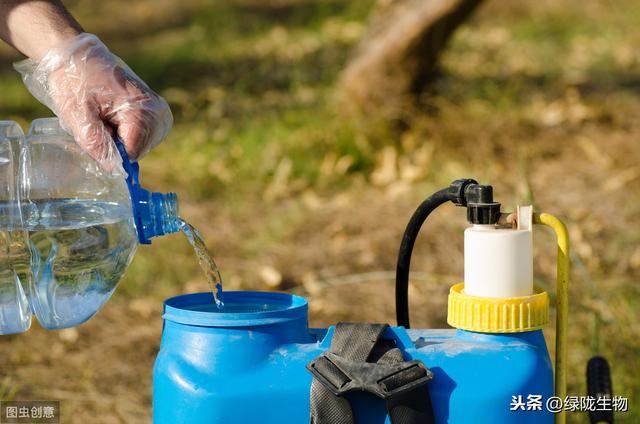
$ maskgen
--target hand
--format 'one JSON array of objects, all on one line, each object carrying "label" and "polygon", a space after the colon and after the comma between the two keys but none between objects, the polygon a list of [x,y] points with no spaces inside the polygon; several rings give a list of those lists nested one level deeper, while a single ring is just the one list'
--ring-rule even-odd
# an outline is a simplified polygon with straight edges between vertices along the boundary
[{"label": "hand", "polygon": [[83,33],[61,43],[38,60],[28,59],[14,65],[28,89],[35,97],[46,105],[60,118],[62,126],[73,135],[77,143],[112,175],[123,175],[121,160],[112,138],[115,130],[122,140],[131,160],[139,160],[165,137],[172,126],[173,118],[168,105],[164,99],[154,92],[119,58],[111,53],[95,35]]}]

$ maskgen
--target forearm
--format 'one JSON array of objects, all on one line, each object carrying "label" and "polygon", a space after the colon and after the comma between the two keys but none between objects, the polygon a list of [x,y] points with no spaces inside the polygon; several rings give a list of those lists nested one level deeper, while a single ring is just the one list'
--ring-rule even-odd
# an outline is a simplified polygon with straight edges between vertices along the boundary
[{"label": "forearm", "polygon": [[165,100],[154,92],[94,35],[86,33],[58,0],[0,0],[0,37],[30,58],[15,64],[14,68],[21,73],[26,86],[35,97],[50,108],[59,118],[64,128],[73,135],[77,143],[109,172],[119,176],[123,174],[120,156],[113,141],[114,130],[122,140],[131,160],[139,159],[162,140],[170,130],[173,120],[169,106]]},{"label": "forearm", "polygon": [[82,28],[65,8],[59,0],[0,0],[0,37],[22,53],[29,57],[38,59],[45,55],[49,50],[64,40],[71,38],[82,32]]}]

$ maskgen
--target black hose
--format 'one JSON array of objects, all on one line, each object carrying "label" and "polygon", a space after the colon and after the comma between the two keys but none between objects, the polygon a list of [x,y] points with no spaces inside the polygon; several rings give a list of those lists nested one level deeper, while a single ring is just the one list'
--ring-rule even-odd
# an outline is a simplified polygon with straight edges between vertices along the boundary
[{"label": "black hose", "polygon": [[396,312],[397,324],[406,328],[410,328],[408,291],[410,264],[413,248],[417,237],[423,224],[429,215],[439,206],[455,198],[449,187],[438,191],[425,200],[417,209],[412,216],[405,230],[399,250],[396,274]]}]

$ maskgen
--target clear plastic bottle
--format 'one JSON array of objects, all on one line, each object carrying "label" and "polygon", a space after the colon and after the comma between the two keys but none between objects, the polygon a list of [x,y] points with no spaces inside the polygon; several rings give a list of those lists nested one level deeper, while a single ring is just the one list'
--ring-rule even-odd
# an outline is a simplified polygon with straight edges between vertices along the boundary
[{"label": "clear plastic bottle", "polygon": [[28,135],[24,137],[18,125],[12,122],[0,121],[0,334],[18,333],[28,330],[33,312],[43,327],[52,329],[76,326],[92,317],[111,296],[134,255],[138,242],[148,243],[148,238],[178,230],[177,201],[175,194],[148,193],[137,184],[137,166],[125,160],[125,168],[131,173],[134,165],[136,176],[130,175],[127,181],[107,175],[92,158],[88,156],[60,126],[57,119],[39,119],[32,122]]},{"label": "clear plastic bottle", "polygon": [[19,165],[19,154],[24,136],[20,127],[14,122],[0,121],[0,128],[0,334],[6,334],[17,333],[25,331],[30,327],[32,315],[27,296],[31,279],[28,239],[27,232],[23,229],[20,208],[18,187],[16,183]]}]

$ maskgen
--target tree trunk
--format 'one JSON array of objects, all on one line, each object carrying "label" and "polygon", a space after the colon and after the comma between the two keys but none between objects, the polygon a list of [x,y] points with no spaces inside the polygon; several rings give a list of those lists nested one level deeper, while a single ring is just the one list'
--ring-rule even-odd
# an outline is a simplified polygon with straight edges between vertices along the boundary
[{"label": "tree trunk", "polygon": [[437,61],[447,42],[457,27],[465,21],[483,0],[380,0],[373,14],[368,33],[357,48],[354,56],[341,75],[340,84],[340,91],[349,108],[368,118],[374,117],[397,123],[406,122],[406,115],[412,112],[416,97],[433,78],[436,70]]}]

